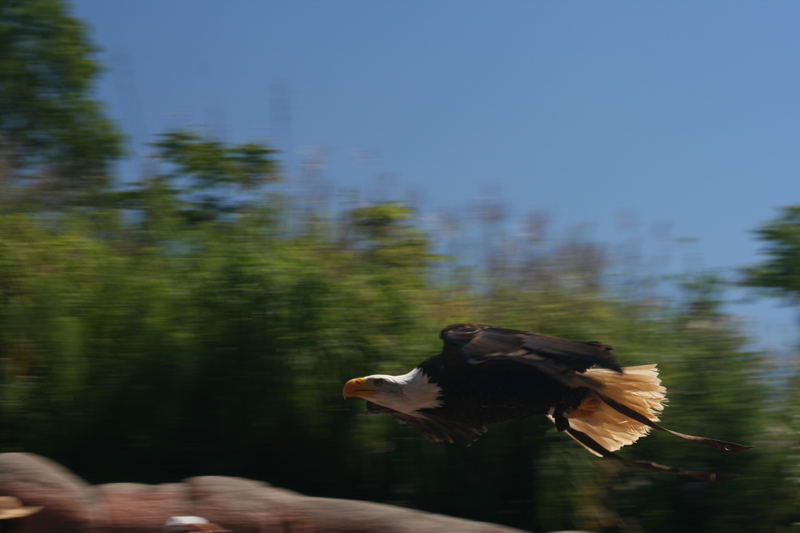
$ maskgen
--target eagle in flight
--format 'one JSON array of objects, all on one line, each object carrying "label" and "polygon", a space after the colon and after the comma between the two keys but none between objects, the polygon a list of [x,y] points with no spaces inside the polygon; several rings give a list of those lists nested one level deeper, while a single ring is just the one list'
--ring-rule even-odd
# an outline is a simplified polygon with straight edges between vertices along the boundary
[{"label": "eagle in flight", "polygon": [[485,431],[488,424],[535,415],[546,415],[558,430],[566,433],[593,454],[643,468],[675,472],[703,479],[715,479],[715,473],[691,471],[646,461],[624,459],[613,452],[622,447],[633,443],[654,429],[726,452],[737,452],[751,448],[742,444],[680,433],[659,425],[658,420],[666,399],[666,388],[662,386],[655,364],[621,368],[614,358],[611,347],[598,342],[579,341],[486,325],[460,323],[447,326],[439,333],[444,343],[441,353],[426,360],[406,374],[395,376],[378,374],[351,379],[344,384],[344,398],[358,397],[367,400],[367,413],[387,413],[416,429],[432,441],[470,445]]}]

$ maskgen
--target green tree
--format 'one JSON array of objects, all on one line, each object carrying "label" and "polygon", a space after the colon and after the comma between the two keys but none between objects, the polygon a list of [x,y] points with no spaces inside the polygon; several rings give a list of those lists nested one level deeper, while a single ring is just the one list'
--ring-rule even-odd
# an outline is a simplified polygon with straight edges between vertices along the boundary
[{"label": "green tree", "polygon": [[[743,269],[742,284],[762,291],[769,295],[781,298],[795,305],[800,304],[800,205],[784,206],[775,218],[763,224],[754,231],[763,245],[762,253],[765,257],[762,261]],[[773,440],[783,445],[776,450],[776,457],[780,457],[785,466],[787,483],[783,487],[783,493],[774,510],[788,523],[797,522],[800,518],[796,503],[800,497],[800,470],[796,465],[800,464],[800,452],[796,444],[800,439],[800,393],[800,361],[787,359],[782,364],[780,375],[782,382],[781,407],[771,414],[776,420],[772,433]]]},{"label": "green tree", "polygon": [[263,144],[255,143],[228,144],[200,133],[175,129],[162,135],[152,146],[156,149],[155,155],[164,165],[163,171],[135,182],[126,189],[115,192],[116,206],[133,213],[126,228],[135,231],[141,244],[187,244],[189,238],[220,225],[226,227],[237,222],[242,216],[254,217],[264,225],[262,231],[268,231],[271,226],[269,211],[278,208],[279,198],[274,195],[267,198],[264,186],[277,181],[279,166],[274,156],[275,150]]},{"label": "green tree", "polygon": [[19,201],[21,196],[28,200],[79,203],[107,187],[111,181],[110,164],[121,155],[121,137],[115,126],[104,114],[101,103],[91,97],[92,84],[102,69],[93,56],[95,49],[88,39],[85,26],[80,20],[69,15],[62,0],[6,0],[0,3],[0,187],[6,200]]},{"label": "green tree", "polygon": [[215,220],[230,214],[240,212],[252,204],[254,192],[258,192],[261,185],[272,183],[278,179],[278,166],[273,156],[276,151],[263,144],[249,143],[229,145],[200,133],[181,130],[176,130],[162,134],[160,140],[154,144],[158,158],[168,166],[168,171],[159,177],[179,194],[183,204],[181,215],[189,221]]},{"label": "green tree", "polygon": [[796,301],[800,296],[800,206],[795,205],[782,208],[780,214],[775,218],[761,225],[755,232],[757,237],[764,245],[762,252],[767,258],[763,261],[744,269],[743,285],[764,289],[774,295],[791,299]]}]

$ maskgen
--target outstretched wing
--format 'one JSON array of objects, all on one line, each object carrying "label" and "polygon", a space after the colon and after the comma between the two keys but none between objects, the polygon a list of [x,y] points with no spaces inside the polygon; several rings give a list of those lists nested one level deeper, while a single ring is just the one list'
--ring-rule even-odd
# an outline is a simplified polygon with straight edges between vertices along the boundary
[{"label": "outstretched wing", "polygon": [[461,323],[447,326],[441,331],[440,335],[444,342],[443,355],[458,358],[470,364],[479,364],[491,361],[505,361],[534,367],[568,386],[591,386],[595,380],[583,375],[586,370],[595,365],[613,370],[617,372],[623,372],[613,355],[611,347],[595,341],[577,341],[529,332],[477,324]]},{"label": "outstretched wing", "polygon": [[470,446],[479,436],[487,431],[485,426],[475,426],[438,417],[431,414],[416,416],[408,415],[386,407],[367,401],[367,414],[389,414],[396,418],[403,423],[419,431],[429,440],[436,442],[447,442]]}]

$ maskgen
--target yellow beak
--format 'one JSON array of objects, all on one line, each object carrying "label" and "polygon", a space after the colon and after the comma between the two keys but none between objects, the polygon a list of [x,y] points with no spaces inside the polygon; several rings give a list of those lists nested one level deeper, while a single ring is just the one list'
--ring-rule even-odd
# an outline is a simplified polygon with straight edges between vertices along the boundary
[{"label": "yellow beak", "polygon": [[365,382],[364,378],[355,378],[346,382],[342,392],[343,398],[358,397],[364,398],[373,395],[377,393],[377,389]]}]

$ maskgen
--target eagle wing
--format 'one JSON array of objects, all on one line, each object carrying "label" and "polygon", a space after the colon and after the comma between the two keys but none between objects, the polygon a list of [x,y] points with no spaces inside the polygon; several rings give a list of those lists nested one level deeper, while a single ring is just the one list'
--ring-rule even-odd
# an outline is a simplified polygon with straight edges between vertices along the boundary
[{"label": "eagle wing", "polygon": [[460,323],[447,326],[441,331],[440,336],[444,342],[443,355],[452,358],[457,358],[470,364],[481,364],[490,361],[507,361],[513,364],[520,364],[534,367],[569,387],[587,386],[594,389],[597,385],[596,380],[582,374],[589,368],[596,365],[621,373],[622,369],[614,358],[611,347],[596,341],[578,341],[523,331],[477,324]]},{"label": "eagle wing", "polygon": [[431,414],[415,416],[402,413],[398,411],[367,401],[367,414],[387,414],[391,415],[403,423],[419,431],[429,440],[435,442],[448,442],[468,446],[474,442],[479,436],[487,431],[485,426],[476,426],[441,418]]}]

